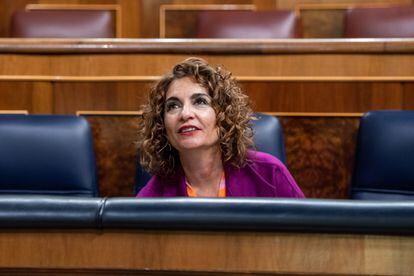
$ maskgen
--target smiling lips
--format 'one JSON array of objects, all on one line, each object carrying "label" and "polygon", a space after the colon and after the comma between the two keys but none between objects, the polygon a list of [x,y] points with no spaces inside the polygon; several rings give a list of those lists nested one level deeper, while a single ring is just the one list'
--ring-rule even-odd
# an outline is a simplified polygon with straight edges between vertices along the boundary
[{"label": "smiling lips", "polygon": [[194,131],[201,130],[198,127],[190,125],[185,125],[187,126],[183,126],[179,128],[178,133],[184,135],[191,135]]}]

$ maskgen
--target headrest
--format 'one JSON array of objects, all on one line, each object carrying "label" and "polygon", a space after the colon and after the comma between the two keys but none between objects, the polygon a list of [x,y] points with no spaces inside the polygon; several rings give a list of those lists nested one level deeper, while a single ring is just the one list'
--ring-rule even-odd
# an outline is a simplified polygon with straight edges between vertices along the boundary
[{"label": "headrest", "polygon": [[282,128],[278,119],[272,115],[268,115],[260,113],[256,113],[254,114],[257,119],[252,122],[254,136],[253,136],[256,149],[260,151],[268,153],[276,157],[284,163],[286,164],[286,158],[284,142],[283,133]]},{"label": "headrest", "polygon": [[344,37],[353,38],[395,38],[414,37],[414,6],[401,6],[399,7],[369,8],[356,8],[348,9],[345,15],[344,22]]},{"label": "headrest", "polygon": [[115,21],[113,12],[108,10],[25,10],[23,11],[17,11],[13,14],[11,22],[10,33],[10,37],[39,38],[112,38],[116,37],[115,28]]},{"label": "headrest", "polygon": [[199,13],[198,18],[197,37],[200,38],[283,38],[301,38],[301,33],[300,22],[293,11],[278,10],[274,11],[259,11],[233,10],[212,10],[210,11],[203,11]]}]

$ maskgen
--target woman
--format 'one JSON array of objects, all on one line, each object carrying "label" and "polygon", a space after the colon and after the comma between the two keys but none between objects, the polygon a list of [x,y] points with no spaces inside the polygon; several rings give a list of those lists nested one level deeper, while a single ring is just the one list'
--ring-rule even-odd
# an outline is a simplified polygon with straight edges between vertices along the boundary
[{"label": "woman", "polygon": [[141,163],[144,169],[154,175],[143,189],[138,193],[137,197],[168,197],[179,196],[202,197],[289,197],[303,198],[303,194],[286,168],[278,159],[268,154],[252,150],[252,131],[250,123],[252,115],[247,96],[243,94],[237,83],[230,73],[220,68],[213,68],[204,60],[197,58],[189,58],[174,66],[172,72],[162,77],[150,91],[148,103],[143,110],[143,118],[140,130],[139,146],[141,154]]}]

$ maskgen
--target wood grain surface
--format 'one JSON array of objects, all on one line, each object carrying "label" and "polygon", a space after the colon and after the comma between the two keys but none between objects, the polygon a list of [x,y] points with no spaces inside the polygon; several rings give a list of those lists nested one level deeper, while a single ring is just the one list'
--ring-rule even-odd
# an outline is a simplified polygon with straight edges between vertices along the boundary
[{"label": "wood grain surface", "polygon": [[147,93],[149,86],[175,64],[192,55],[198,55],[206,59],[213,65],[223,66],[234,73],[250,96],[256,111],[269,112],[364,112],[377,109],[413,109],[414,54],[414,39],[380,40],[265,40],[255,41],[237,40],[233,41],[225,40],[216,41],[208,40],[106,40],[0,39],[0,108],[7,110],[27,110],[31,113],[74,114],[78,110],[132,111],[138,109]]},{"label": "wood grain surface", "polygon": [[100,270],[148,271],[183,272],[196,275],[202,272],[239,274],[246,273],[265,273],[265,275],[286,274],[291,275],[412,275],[414,271],[412,263],[414,240],[411,236],[387,236],[343,234],[250,232],[202,232],[180,231],[125,231],[115,230],[111,231],[49,230],[18,230],[8,231],[2,230],[0,234],[0,268],[53,269],[64,271],[93,269]]}]

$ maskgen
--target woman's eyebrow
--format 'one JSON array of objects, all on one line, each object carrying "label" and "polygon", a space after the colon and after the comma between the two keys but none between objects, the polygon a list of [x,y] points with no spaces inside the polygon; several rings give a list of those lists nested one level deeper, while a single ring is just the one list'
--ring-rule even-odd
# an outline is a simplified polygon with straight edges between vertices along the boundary
[{"label": "woman's eyebrow", "polygon": [[190,98],[193,99],[200,97],[206,97],[210,98],[212,97],[208,94],[204,93],[196,93],[192,94]]},{"label": "woman's eyebrow", "polygon": [[171,101],[179,101],[179,99],[178,98],[173,96],[174,97],[170,97],[166,99],[166,102]]}]

